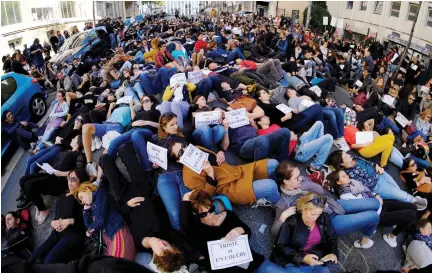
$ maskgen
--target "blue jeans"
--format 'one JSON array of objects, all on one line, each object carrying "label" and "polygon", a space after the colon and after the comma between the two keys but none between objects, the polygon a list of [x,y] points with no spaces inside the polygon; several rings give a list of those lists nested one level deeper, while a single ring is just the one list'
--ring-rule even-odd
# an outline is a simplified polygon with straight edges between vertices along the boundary
[{"label": "blue jeans", "polygon": [[152,169],[151,163],[148,158],[146,141],[152,138],[153,133],[151,130],[144,128],[134,128],[127,132],[124,133],[112,140],[110,144],[107,152],[111,157],[116,158],[118,150],[122,144],[128,143],[128,142],[132,141],[136,152],[140,159],[141,164],[145,171],[151,171]]},{"label": "blue jeans", "polygon": [[338,236],[342,236],[347,234],[353,232],[360,230],[363,236],[368,237],[372,236],[376,229],[379,222],[379,216],[377,212],[380,206],[379,201],[375,198],[369,198],[367,199],[337,200],[337,201],[345,211],[345,214],[340,215],[336,214],[332,214],[331,217],[332,223]]},{"label": "blue jeans", "polygon": [[93,124],[95,128],[95,136],[102,138],[108,131],[115,131],[119,133],[120,134],[122,134],[124,130],[124,127],[119,123],[102,123],[104,124],[93,123]]},{"label": "blue jeans", "polygon": [[217,144],[224,138],[225,134],[225,130],[223,126],[222,125],[218,125],[211,127],[208,125],[202,125],[195,129],[192,134],[194,140],[197,145],[200,145],[205,147],[213,151],[216,151]]},{"label": "blue jeans", "polygon": [[378,131],[381,131],[385,129],[386,128],[390,128],[393,132],[396,135],[400,135],[401,131],[399,127],[387,117],[385,116],[383,116],[383,118],[381,122],[379,123],[377,127]]},{"label": "blue jeans", "polygon": [[118,89],[121,83],[121,82],[120,78],[119,80],[116,80],[109,83],[111,87],[111,88],[116,89]]},{"label": "blue jeans", "polygon": [[389,161],[395,165],[399,168],[402,168],[404,157],[400,151],[395,147],[393,147],[390,157]]},{"label": "blue jeans", "polygon": [[37,164],[38,162],[41,166],[43,162],[44,163],[45,163],[54,158],[61,150],[59,146],[55,145],[51,146],[38,152],[30,157],[27,162],[26,166],[25,175],[34,174],[38,169],[39,168]]},{"label": "blue jeans", "polygon": [[420,169],[425,169],[432,166],[430,164],[427,160],[423,159],[410,155],[410,158],[414,160]]},{"label": "blue jeans", "polygon": [[116,46],[116,41],[115,34],[113,33],[109,33],[110,41],[111,50],[112,48],[113,50]]},{"label": "blue jeans", "polygon": [[246,56],[244,56],[239,48],[235,48],[226,58],[228,62],[234,61],[239,58],[243,60],[247,59],[244,57]]},{"label": "blue jeans", "polygon": [[341,108],[333,107],[323,107],[322,111],[325,120],[328,120],[331,127],[331,133],[334,139],[336,139],[340,138],[344,136],[344,114],[342,109]]},{"label": "blue jeans", "polygon": [[384,200],[387,199],[391,199],[404,202],[408,202],[413,203],[414,199],[414,197],[406,192],[400,189],[398,185],[393,179],[387,172],[384,172],[383,174],[379,176],[378,182],[376,186],[374,187],[373,191],[379,194]]},{"label": "blue jeans", "polygon": [[284,267],[287,269],[289,273],[330,273],[329,269],[327,267],[323,266],[316,266],[302,265],[298,266],[293,264],[288,264]]},{"label": "blue jeans", "polygon": [[320,169],[327,159],[328,155],[333,143],[333,138],[330,134],[324,135],[324,126],[322,122],[317,121],[310,129],[301,136],[299,140],[300,144],[299,148],[295,156],[295,160],[303,163],[307,161],[314,156],[315,156],[310,166],[315,169]]},{"label": "blue jeans", "polygon": [[315,77],[316,75],[316,62],[314,61],[309,61],[308,63],[303,66],[305,70],[311,69],[311,71],[312,75],[311,76]]},{"label": "blue jeans", "polygon": [[169,85],[170,78],[177,72],[177,68],[166,68],[162,67],[164,68],[160,68],[153,79],[150,79],[149,75],[143,72],[140,76],[140,81],[145,93],[147,94],[151,94],[155,95],[164,92],[165,88]]},{"label": "blue jeans", "polygon": [[308,125],[313,121],[320,121],[324,123],[322,107],[318,105],[312,105],[298,114],[304,117],[299,121],[294,124],[293,123],[293,127],[303,127]]},{"label": "blue jeans", "polygon": [[42,134],[42,139],[40,143],[37,145],[37,149],[38,151],[47,148],[44,146],[46,145],[41,142],[45,141],[46,142],[51,140],[54,135],[56,128],[52,128],[45,130],[43,136]]},{"label": "blue jeans", "polygon": [[269,178],[265,179],[255,180],[252,184],[255,196],[257,200],[264,198],[265,199],[273,204],[275,204],[279,201],[280,197],[280,193],[279,193],[277,184],[275,182],[275,171],[279,164],[278,160],[272,159],[267,160],[267,170]]},{"label": "blue jeans", "polygon": [[276,159],[280,161],[288,160],[289,156],[289,149],[288,148],[291,135],[290,131],[286,128],[282,128],[268,135],[258,136],[248,140],[244,143],[240,149],[240,157],[249,160],[256,161],[267,158],[272,154],[276,154]]},{"label": "blue jeans", "polygon": [[144,62],[144,57],[142,52],[140,51],[138,51],[135,56],[133,60],[134,60],[134,63],[141,64],[145,63]]},{"label": "blue jeans", "polygon": [[184,184],[183,180],[182,171],[174,171],[161,174],[158,179],[157,188],[160,196],[166,208],[172,227],[177,230],[180,230],[180,206],[183,196],[190,191]]},{"label": "blue jeans", "polygon": [[132,86],[128,86],[125,90],[124,96],[132,96],[133,100],[136,102],[140,102],[140,98],[145,95],[143,88],[140,83],[141,82],[137,82]]},{"label": "blue jeans", "polygon": [[288,273],[292,271],[290,271],[285,269],[273,263],[267,259],[260,265],[260,266],[256,271],[255,269],[254,273]]},{"label": "blue jeans", "polygon": [[170,112],[174,113],[177,117],[177,123],[179,128],[183,129],[183,121],[184,117],[186,117],[189,111],[190,106],[188,102],[184,101],[176,102],[167,101],[163,101],[161,105],[160,111],[162,116],[165,113]]}]

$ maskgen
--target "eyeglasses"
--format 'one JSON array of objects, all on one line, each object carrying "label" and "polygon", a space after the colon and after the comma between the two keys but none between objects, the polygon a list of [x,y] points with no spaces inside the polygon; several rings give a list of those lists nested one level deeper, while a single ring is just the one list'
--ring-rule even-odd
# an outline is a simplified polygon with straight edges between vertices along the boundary
[{"label": "eyeglasses", "polygon": [[410,164],[409,167],[414,167],[418,165],[414,162],[411,166]]},{"label": "eyeglasses", "polygon": [[74,182],[74,183],[78,181],[78,178],[73,176],[68,176],[67,179],[69,181]]},{"label": "eyeglasses", "polygon": [[209,214],[214,212],[215,211],[215,207],[216,206],[212,205],[207,212],[202,212],[194,214],[199,218],[204,218]]},{"label": "eyeglasses", "polygon": [[314,205],[316,206],[323,207],[324,207],[327,202],[327,197],[314,197],[310,202]]},{"label": "eyeglasses", "polygon": [[83,119],[79,118],[77,118],[76,121],[80,123],[84,122],[83,121]]},{"label": "eyeglasses", "polygon": [[150,99],[145,99],[141,101],[144,103],[149,103],[150,101]]}]

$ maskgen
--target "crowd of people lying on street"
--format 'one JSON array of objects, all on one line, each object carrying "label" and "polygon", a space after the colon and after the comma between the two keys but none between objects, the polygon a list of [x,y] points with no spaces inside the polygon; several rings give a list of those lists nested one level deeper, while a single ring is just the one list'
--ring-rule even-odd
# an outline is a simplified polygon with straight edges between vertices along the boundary
[{"label": "crowd of people lying on street", "polygon": [[[2,117],[2,133],[9,134],[31,153],[24,173],[19,182],[21,191],[17,199],[19,211],[6,213],[4,220],[2,255],[16,255],[26,259],[28,265],[68,263],[89,253],[130,260],[140,265],[110,258],[110,266],[142,266],[151,272],[211,272],[215,267],[207,243],[218,240],[235,241],[243,235],[250,237],[255,233],[233,212],[233,206],[267,207],[275,216],[271,231],[274,241],[273,250],[264,256],[251,249],[253,261],[245,265],[225,268],[219,272],[329,272],[328,263],[338,263],[337,237],[358,231],[360,235],[353,246],[360,249],[373,248],[379,227],[392,227],[381,237],[391,248],[402,247],[400,237],[407,238],[406,261],[401,267],[404,272],[431,272],[432,256],[431,195],[432,117],[431,78],[425,79],[425,67],[416,55],[401,66],[405,71],[396,69],[402,56],[397,47],[388,47],[386,54],[380,43],[367,40],[360,43],[347,41],[336,34],[309,30],[284,18],[279,20],[256,16],[242,17],[220,15],[216,17],[180,18],[168,21],[150,16],[114,36],[113,53],[106,58],[57,64],[47,62],[45,73],[57,92],[40,136],[35,131],[38,125],[7,112]],[[25,214],[30,206],[35,206],[36,229],[53,213],[50,236],[38,247],[32,250],[32,230]],[[57,196],[54,212],[44,200],[43,195]],[[344,93],[354,104],[341,104],[335,92]],[[389,164],[397,168],[400,179],[390,175]],[[229,164],[235,156],[240,165]],[[396,180],[402,180],[405,185],[401,189]],[[100,157],[94,152],[101,149],[103,153]],[[99,24],[111,24],[107,18]],[[47,78],[39,77],[43,86]],[[306,172],[298,168],[304,164]]]}]

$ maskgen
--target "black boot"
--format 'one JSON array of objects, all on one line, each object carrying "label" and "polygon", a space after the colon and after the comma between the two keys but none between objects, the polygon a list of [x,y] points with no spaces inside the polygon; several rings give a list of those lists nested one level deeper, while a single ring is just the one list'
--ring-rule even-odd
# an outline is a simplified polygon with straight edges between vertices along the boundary
[{"label": "black boot", "polygon": [[20,193],[19,197],[15,200],[17,201],[20,201],[27,198],[26,197],[26,196],[23,190],[21,188]]},{"label": "black boot", "polygon": [[18,202],[17,207],[18,209],[22,209],[26,208],[31,205],[31,200],[28,198],[26,198]]}]

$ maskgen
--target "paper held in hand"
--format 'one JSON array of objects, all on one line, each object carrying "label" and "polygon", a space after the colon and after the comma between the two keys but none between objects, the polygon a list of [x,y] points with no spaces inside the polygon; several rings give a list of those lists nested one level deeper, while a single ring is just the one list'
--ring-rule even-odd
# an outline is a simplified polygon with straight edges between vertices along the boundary
[{"label": "paper held in hand", "polygon": [[412,70],[416,71],[418,67],[418,66],[413,63],[412,63],[410,67]]},{"label": "paper held in hand", "polygon": [[395,98],[389,95],[385,94],[382,99],[383,102],[390,106],[394,106],[395,104]]},{"label": "paper held in hand", "polygon": [[116,104],[118,105],[121,104],[129,104],[132,99],[133,99],[132,96],[124,96],[117,100]]},{"label": "paper held in hand", "polygon": [[371,131],[368,131],[364,132],[356,132],[356,144],[364,144],[369,142],[373,142],[373,132]]},{"label": "paper held in hand", "polygon": [[245,108],[241,108],[241,109],[234,110],[226,112],[225,115],[227,118],[229,127],[234,129],[235,128],[242,127],[242,126],[250,124],[249,117],[248,119],[247,113]]},{"label": "paper held in hand", "polygon": [[55,170],[50,164],[46,163],[44,163],[41,165],[38,163],[36,163],[42,170],[51,175],[52,174],[53,174]]},{"label": "paper held in hand", "polygon": [[335,17],[333,17],[332,16],[330,25],[334,27],[335,27],[337,22],[337,18]]},{"label": "paper held in hand", "polygon": [[188,82],[187,81],[185,73],[176,73],[178,74],[174,74],[170,79],[170,85],[171,89],[173,87],[177,84],[179,84],[179,87],[175,90],[173,91],[175,92],[177,91],[178,92],[182,90],[184,85]]},{"label": "paper held in hand", "polygon": [[298,111],[301,112],[306,109],[315,104],[314,102],[308,99],[304,99],[300,104],[298,108]]},{"label": "paper held in hand", "polygon": [[356,86],[358,86],[358,88],[362,87],[363,83],[359,80],[358,79],[355,83]]},{"label": "paper held in hand", "polygon": [[202,151],[198,148],[191,144],[189,144],[189,146],[185,149],[184,153],[180,159],[180,163],[181,163],[189,168],[199,174],[201,174],[203,167],[204,162],[208,159],[208,153],[206,153]]},{"label": "paper held in hand", "polygon": [[253,259],[247,235],[241,235],[232,241],[228,241],[224,239],[215,241],[211,241],[207,242],[210,262],[212,270],[216,270],[221,269],[237,266],[244,268],[244,264],[248,265],[249,262],[253,261]]},{"label": "paper held in hand", "polygon": [[196,113],[194,117],[195,119],[195,127],[197,128],[200,126],[204,125],[208,125],[219,124],[220,118],[220,111],[209,111],[207,112],[200,112]]},{"label": "paper held in hand", "polygon": [[166,170],[167,170],[167,166],[168,162],[167,157],[167,149],[154,144],[150,142],[147,142],[147,152],[149,159],[149,161],[156,164]]},{"label": "paper held in hand", "polygon": [[288,106],[284,104],[279,104],[275,107],[279,110],[285,114],[287,114],[291,112],[292,112],[292,108],[291,108]]},{"label": "paper held in hand", "polygon": [[188,80],[193,83],[196,84],[200,82],[203,78],[203,72],[199,71],[190,71],[192,72],[188,72]]},{"label": "paper held in hand", "polygon": [[405,115],[404,117],[401,113],[398,113],[395,119],[403,128],[407,126],[409,123],[410,122],[406,119]]}]

